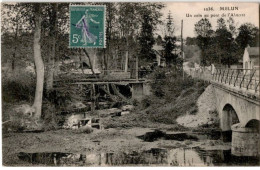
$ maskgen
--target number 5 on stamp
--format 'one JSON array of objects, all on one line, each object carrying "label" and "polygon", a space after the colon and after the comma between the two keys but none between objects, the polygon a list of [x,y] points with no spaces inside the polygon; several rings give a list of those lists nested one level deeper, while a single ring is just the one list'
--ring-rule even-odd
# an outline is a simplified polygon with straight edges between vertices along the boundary
[{"label": "number 5 on stamp", "polygon": [[70,35],[69,47],[72,48],[104,48],[106,47],[105,36],[105,17],[106,7],[103,5],[90,5],[86,6],[80,5],[71,5],[70,8]]}]

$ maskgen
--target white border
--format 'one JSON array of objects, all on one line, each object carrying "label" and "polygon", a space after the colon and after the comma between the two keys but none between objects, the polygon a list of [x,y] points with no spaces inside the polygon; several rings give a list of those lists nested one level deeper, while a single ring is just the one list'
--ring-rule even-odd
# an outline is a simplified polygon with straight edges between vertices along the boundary
[{"label": "white border", "polygon": [[260,2],[260,0],[77,0],[74,2],[72,1],[74,0],[0,0],[0,2],[34,2],[57,2],[61,3],[64,2],[71,3],[84,2],[84,3],[89,2],[123,2],[188,2],[217,2],[221,3],[230,2],[235,2],[239,3],[244,2],[250,3],[251,2]]}]

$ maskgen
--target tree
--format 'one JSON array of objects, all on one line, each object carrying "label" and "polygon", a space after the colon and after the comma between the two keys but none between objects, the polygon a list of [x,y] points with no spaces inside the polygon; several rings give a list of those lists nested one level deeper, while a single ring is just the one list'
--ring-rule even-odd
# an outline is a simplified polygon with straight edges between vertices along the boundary
[{"label": "tree", "polygon": [[46,86],[47,94],[53,87],[53,80],[55,65],[56,47],[57,28],[58,24],[58,19],[57,15],[58,5],[57,3],[53,3],[52,5],[51,3],[51,8],[49,12],[50,23],[49,21],[50,31],[49,36],[52,38],[51,43],[52,41],[51,53],[48,58],[48,72],[46,82]]},{"label": "tree", "polygon": [[236,50],[236,46],[232,37],[232,33],[228,31],[226,27],[218,27],[220,28],[216,30],[216,33],[215,42],[217,46],[217,48],[215,51],[215,52],[218,57],[218,63],[225,64],[223,65],[228,65],[229,68],[230,66],[230,65],[237,62],[238,60],[237,56],[235,55],[234,54]]},{"label": "tree", "polygon": [[207,53],[207,48],[208,50],[211,45],[213,32],[211,24],[207,18],[204,19],[204,18],[195,24],[195,31],[197,35],[197,43],[201,50],[201,64],[206,66],[208,58],[210,57]]},{"label": "tree", "polygon": [[140,58],[143,59],[150,61],[153,61],[151,60],[155,59],[155,55],[153,51],[152,52],[152,48],[155,42],[153,35],[153,31],[152,20],[150,16],[146,14],[143,15],[143,20],[142,24],[141,33],[139,39],[139,43],[141,47],[140,54]]},{"label": "tree", "polygon": [[167,19],[166,28],[166,34],[169,36],[173,37],[174,31],[175,30],[174,25],[173,19],[171,15],[171,12],[169,11],[168,15],[166,19]]},{"label": "tree", "polygon": [[35,23],[34,34],[34,43],[33,41],[34,58],[36,67],[37,81],[36,86],[35,97],[33,106],[35,109],[35,118],[40,119],[41,115],[42,103],[43,90],[44,80],[44,65],[43,60],[41,54],[41,46],[40,42],[41,38],[41,20],[42,22],[41,13],[41,4],[39,3],[35,3],[34,6],[34,19]]},{"label": "tree", "polygon": [[234,19],[231,17],[227,20],[227,23],[228,27],[227,25],[229,32],[231,32],[231,33],[234,38],[237,34],[237,29],[236,28]]},{"label": "tree", "polygon": [[227,29],[227,27],[224,19],[223,18],[219,18],[217,21],[217,29]]},{"label": "tree", "polygon": [[239,44],[240,48],[244,50],[247,46],[248,45],[253,46],[257,46],[259,38],[259,29],[257,27],[250,23],[244,23],[246,24],[242,24],[238,29],[239,32],[237,38],[236,37],[236,42]]},{"label": "tree", "polygon": [[[103,62],[103,67],[105,70],[108,70],[109,62],[109,58],[112,54],[111,53],[111,45],[113,40],[113,36],[114,30],[113,25],[115,24],[116,16],[117,12],[118,12],[116,8],[116,4],[114,3],[105,3],[106,7],[106,41],[106,48],[104,48],[101,52],[103,57],[102,64]],[[104,72],[107,73],[106,71]]]},{"label": "tree", "polygon": [[177,55],[175,55],[172,53],[176,46],[175,44],[176,40],[176,37],[174,35],[174,25],[173,20],[171,16],[171,15],[170,11],[167,18],[166,28],[166,32],[163,43],[164,51],[164,56],[166,60],[166,64],[169,65],[174,64],[175,67],[177,63]]},{"label": "tree", "polygon": [[4,36],[9,39],[8,37],[12,37],[11,41],[8,42],[13,45],[10,46],[13,50],[11,56],[11,60],[12,70],[14,70],[16,65],[20,62],[16,62],[19,56],[20,52],[18,48],[23,41],[21,41],[21,37],[20,37],[24,32],[26,30],[31,30],[30,22],[29,17],[31,14],[30,5],[25,3],[23,4],[18,3],[12,4],[6,3],[8,4],[2,4],[3,9],[5,10],[1,10],[2,19],[1,23],[2,21],[1,27],[3,35]]},{"label": "tree", "polygon": [[176,37],[166,36],[165,35],[163,44],[164,50],[164,56],[166,60],[166,64],[169,65],[170,65],[172,62],[175,66],[177,61],[176,58],[177,60],[177,55],[174,55],[172,52],[175,48]]},{"label": "tree", "polygon": [[195,24],[195,31],[198,37],[199,36],[204,37],[208,37],[212,36],[213,32],[211,23],[210,22],[207,18],[203,18]]},{"label": "tree", "polygon": [[187,37],[186,40],[186,45],[197,45],[197,38],[195,37]]},{"label": "tree", "polygon": [[[110,47],[103,50],[104,51],[99,51],[99,56],[103,55],[106,60],[102,60],[102,64],[106,64],[105,61],[110,61],[107,64],[108,69],[111,67],[116,67],[123,68],[126,72],[128,68],[128,61],[132,56],[139,55],[141,49],[138,42],[140,36],[142,32],[141,32],[144,14],[148,15],[151,19],[150,22],[152,26],[153,32],[156,28],[157,24],[161,22],[160,18],[162,15],[160,9],[164,8],[162,3],[130,3],[126,3],[106,3],[107,7],[107,15],[106,20],[107,18],[107,41]],[[109,50],[111,46],[114,50]],[[111,25],[111,27],[108,26]]]}]

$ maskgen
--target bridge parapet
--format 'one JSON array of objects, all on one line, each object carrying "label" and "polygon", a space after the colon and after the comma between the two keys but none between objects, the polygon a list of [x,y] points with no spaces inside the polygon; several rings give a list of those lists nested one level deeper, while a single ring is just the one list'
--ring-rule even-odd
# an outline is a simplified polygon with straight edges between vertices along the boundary
[{"label": "bridge parapet", "polygon": [[246,90],[252,90],[256,93],[259,92],[259,68],[257,69],[230,69],[220,68],[216,68],[216,70],[212,75],[212,80],[218,82],[222,84],[227,84],[233,86],[233,87],[246,88]]},{"label": "bridge parapet", "polygon": [[194,70],[190,70],[190,76],[207,81],[221,85],[223,85],[227,87],[232,88],[236,90],[242,90],[248,92],[252,94],[259,94],[259,68],[251,69],[240,69],[220,68],[215,68],[215,70],[214,71],[200,68],[201,69]]}]

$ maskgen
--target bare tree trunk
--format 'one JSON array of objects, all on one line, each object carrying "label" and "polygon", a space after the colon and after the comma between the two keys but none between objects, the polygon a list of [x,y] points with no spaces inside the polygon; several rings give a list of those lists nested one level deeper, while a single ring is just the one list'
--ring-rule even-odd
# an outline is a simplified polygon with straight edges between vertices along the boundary
[{"label": "bare tree trunk", "polygon": [[128,100],[127,99],[124,95],[122,95],[114,84],[111,84],[112,90],[113,88],[114,94],[115,94],[124,100]]},{"label": "bare tree trunk", "polygon": [[106,57],[107,59],[106,54],[106,50],[104,47],[103,52],[104,56],[103,54],[104,66],[104,71],[105,69],[104,74],[107,75],[108,65],[107,61]]},{"label": "bare tree trunk", "polygon": [[128,63],[129,57],[128,44],[128,37],[126,38],[126,42],[127,46],[126,44],[127,48],[125,60],[125,67],[124,71],[127,72],[128,70]]},{"label": "bare tree trunk", "polygon": [[[12,59],[12,72],[15,68],[15,61],[17,48],[17,44],[18,43],[14,42],[15,46]],[[19,25],[17,20],[16,18],[16,22],[17,26],[16,24],[16,30],[15,34],[14,41],[17,41],[18,35],[18,31]]]},{"label": "bare tree trunk", "polygon": [[106,90],[106,88],[101,86],[100,89],[102,89],[110,98],[113,102],[118,102],[118,97],[117,99],[116,95],[111,94],[109,90],[109,86],[108,85]]},{"label": "bare tree trunk", "polygon": [[35,3],[35,23],[34,42],[33,47],[34,53],[34,57],[36,68],[37,81],[36,86],[35,97],[33,106],[35,109],[35,118],[36,118],[40,119],[41,115],[42,103],[43,90],[44,80],[44,65],[43,60],[41,56],[41,47],[40,43],[41,35],[41,22],[40,9],[40,5],[39,3]]},{"label": "bare tree trunk", "polygon": [[91,70],[93,75],[95,75],[95,73],[93,69],[93,64],[92,66],[91,60],[89,55],[85,49],[83,49],[84,52],[88,58]]},{"label": "bare tree trunk", "polygon": [[83,62],[82,59],[81,55],[79,55],[80,65],[81,63],[80,67],[81,67],[82,74],[84,74]]},{"label": "bare tree trunk", "polygon": [[57,3],[53,3],[52,6],[53,10],[51,18],[52,22],[51,24],[52,26],[50,33],[50,35],[52,38],[52,49],[50,57],[49,55],[48,66],[49,66],[47,79],[46,82],[46,89],[48,93],[51,89],[53,89],[54,72],[55,70],[55,57],[56,43],[57,25]]},{"label": "bare tree trunk", "polygon": [[94,57],[93,60],[93,70],[97,69],[96,68],[96,61],[97,55],[96,57],[96,51],[94,52],[95,54],[92,56]]}]

